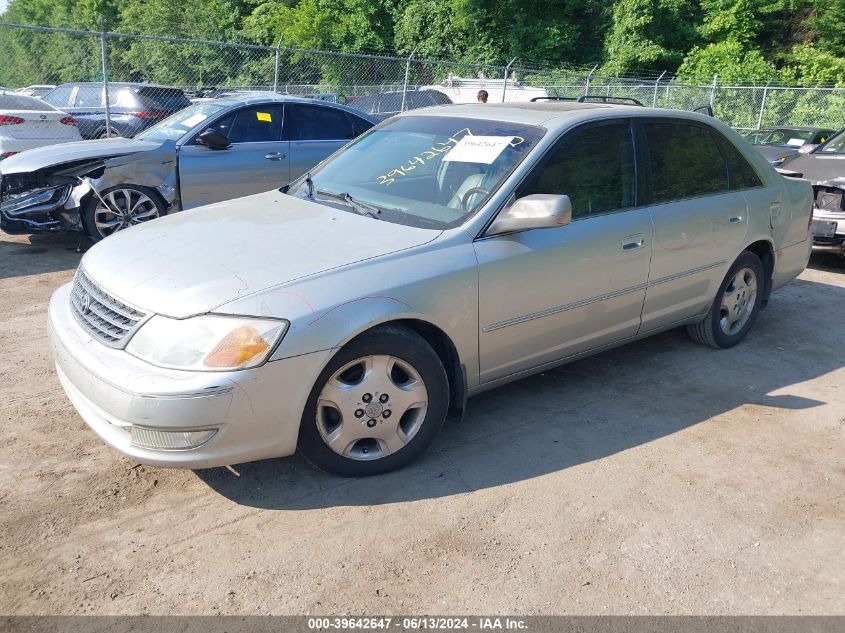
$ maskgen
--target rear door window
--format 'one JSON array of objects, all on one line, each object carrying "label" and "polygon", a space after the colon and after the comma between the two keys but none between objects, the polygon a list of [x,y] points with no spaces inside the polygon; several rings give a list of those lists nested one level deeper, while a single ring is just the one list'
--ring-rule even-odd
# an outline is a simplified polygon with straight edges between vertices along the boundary
[{"label": "rear door window", "polygon": [[94,86],[84,85],[79,87],[75,100],[75,107],[101,107],[103,104],[103,90],[102,86]]},{"label": "rear door window", "polygon": [[292,141],[321,140],[345,140],[352,139],[355,135],[351,121],[344,111],[335,108],[295,104],[287,105],[287,116],[285,124],[285,138]]},{"label": "rear door window", "polygon": [[652,200],[656,203],[714,194],[729,191],[728,167],[713,137],[705,127],[689,123],[670,121],[651,121],[644,124],[648,144],[647,165],[650,172]]},{"label": "rear door window", "polygon": [[552,194],[569,196],[572,204],[573,218],[577,218],[606,213],[635,206],[635,180],[634,153],[630,125],[627,119],[607,124],[587,125],[566,133],[551,152],[518,190],[517,198],[532,194]]}]

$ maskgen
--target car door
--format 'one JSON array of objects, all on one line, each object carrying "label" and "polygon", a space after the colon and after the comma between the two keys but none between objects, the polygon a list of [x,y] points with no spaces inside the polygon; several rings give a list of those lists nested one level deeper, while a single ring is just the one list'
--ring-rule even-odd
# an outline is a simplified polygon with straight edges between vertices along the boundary
[{"label": "car door", "polygon": [[351,115],[341,109],[328,106],[290,103],[286,105],[285,138],[290,142],[290,180],[294,181],[356,136]]},{"label": "car door", "polygon": [[488,382],[636,335],[638,329],[648,275],[651,246],[651,222],[648,209],[638,206],[632,128],[628,120],[617,120],[581,126],[565,134],[514,193],[516,198],[531,194],[567,194],[571,199],[574,216],[570,225],[481,238],[474,243],[479,268],[479,343],[481,382]]},{"label": "car door", "polygon": [[289,182],[290,168],[289,143],[281,138],[284,112],[281,104],[266,104],[241,108],[221,115],[205,129],[211,128],[227,137],[231,144],[226,150],[214,150],[204,146],[194,138],[180,147],[178,158],[181,202],[183,210],[215,202],[259,193],[283,186]]},{"label": "car door", "polygon": [[718,145],[717,132],[701,122],[667,118],[642,120],[637,123],[643,156],[641,162],[646,176],[654,233],[650,278],[643,311],[641,332],[647,332],[704,312],[712,300],[727,270],[741,250],[748,228],[747,200],[739,190],[731,190],[728,165]]}]

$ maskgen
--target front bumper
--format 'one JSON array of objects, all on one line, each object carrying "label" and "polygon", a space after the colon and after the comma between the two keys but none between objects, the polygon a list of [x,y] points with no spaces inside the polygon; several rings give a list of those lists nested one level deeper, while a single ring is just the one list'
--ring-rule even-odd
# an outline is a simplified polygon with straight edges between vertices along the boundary
[{"label": "front bumper", "polygon": [[[78,325],[70,310],[70,283],[53,293],[49,309],[50,343],[60,381],[72,403],[85,421],[106,443],[135,461],[163,467],[204,468],[290,455],[295,452],[301,415],[313,384],[332,352],[328,350],[270,362],[254,369],[229,372],[194,372],[157,368],[123,351],[107,347],[95,340]],[[212,437],[195,449],[154,449],[137,446],[132,441],[133,426],[149,431],[188,432],[216,430]]]}]

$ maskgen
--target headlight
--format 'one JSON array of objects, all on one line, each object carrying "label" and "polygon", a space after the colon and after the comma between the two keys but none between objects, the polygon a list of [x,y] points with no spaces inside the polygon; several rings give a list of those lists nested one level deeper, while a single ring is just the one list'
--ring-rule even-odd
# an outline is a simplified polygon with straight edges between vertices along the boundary
[{"label": "headlight", "polygon": [[250,368],[263,363],[284,335],[289,324],[286,320],[259,318],[206,315],[182,320],[156,316],[149,320],[131,339],[126,348],[127,352],[154,365],[170,368],[194,370],[230,370]]}]

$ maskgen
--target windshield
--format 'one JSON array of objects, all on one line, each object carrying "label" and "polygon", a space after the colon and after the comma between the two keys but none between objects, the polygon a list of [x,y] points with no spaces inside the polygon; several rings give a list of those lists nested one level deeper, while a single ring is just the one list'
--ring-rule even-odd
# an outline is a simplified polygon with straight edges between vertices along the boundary
[{"label": "windshield", "polygon": [[813,135],[813,130],[776,129],[756,143],[766,145],[780,145],[798,147],[802,146],[806,142],[810,140]]},{"label": "windshield", "polygon": [[845,154],[845,130],[843,130],[831,138],[824,144],[819,147],[815,151],[819,153]]},{"label": "windshield", "polygon": [[545,132],[540,127],[486,120],[440,117],[415,116],[398,118],[362,136],[312,173],[310,183],[306,177],[295,182],[288,193],[306,199],[312,191],[315,200],[360,213],[362,204],[377,208],[379,219],[408,225],[443,229],[460,225],[477,210],[533,148]]},{"label": "windshield", "polygon": [[153,141],[179,140],[188,132],[225,108],[225,106],[211,103],[200,103],[184,109],[165,119],[135,137],[139,139]]}]

